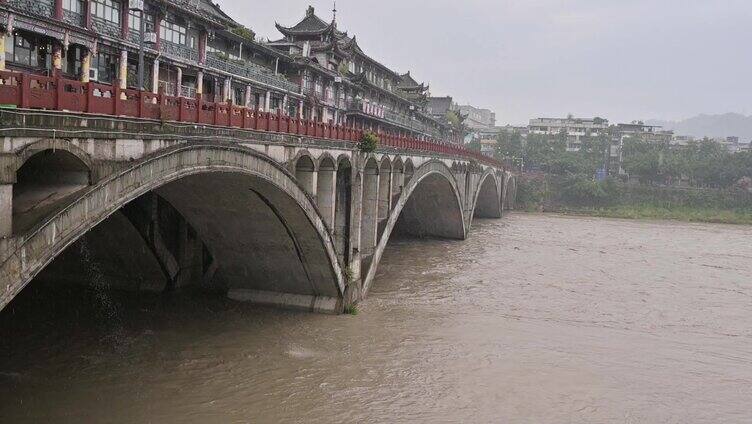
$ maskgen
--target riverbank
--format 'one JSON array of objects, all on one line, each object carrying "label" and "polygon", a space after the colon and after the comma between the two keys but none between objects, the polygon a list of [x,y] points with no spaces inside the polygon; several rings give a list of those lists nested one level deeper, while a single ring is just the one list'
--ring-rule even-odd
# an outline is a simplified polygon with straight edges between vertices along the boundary
[{"label": "riverbank", "polygon": [[[566,215],[643,220],[671,220],[687,222],[697,222],[742,225],[752,225],[752,211],[723,210],[708,208],[691,208],[687,207],[673,208],[666,208],[649,205],[638,205],[636,206],[621,206],[601,208],[571,208],[563,207],[552,210],[544,210],[544,212]],[[525,212],[541,212],[533,208],[527,208]]]},{"label": "riverbank", "polygon": [[610,180],[602,182],[598,182],[578,177],[568,177],[548,175],[527,175],[518,179],[518,208],[530,212],[550,212],[568,215],[572,215],[634,219],[655,219],[745,225],[752,225],[752,193],[737,189],[716,189],[654,186],[625,184]]}]

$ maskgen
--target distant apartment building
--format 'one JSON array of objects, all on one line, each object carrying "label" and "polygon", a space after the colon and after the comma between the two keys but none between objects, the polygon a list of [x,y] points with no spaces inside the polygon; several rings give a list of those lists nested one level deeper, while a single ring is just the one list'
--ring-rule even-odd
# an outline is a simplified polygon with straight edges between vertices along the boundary
[{"label": "distant apartment building", "polygon": [[677,147],[686,146],[691,143],[695,141],[695,137],[691,136],[683,135],[674,135],[671,140],[670,144],[673,148],[675,146]]},{"label": "distant apartment building", "polygon": [[565,118],[542,118],[530,119],[528,128],[529,134],[550,135],[566,134],[567,143],[567,151],[579,151],[583,137],[595,137],[606,133],[609,127],[609,123],[607,119],[597,117],[593,118],[577,118],[569,116]]},{"label": "distant apartment building", "polygon": [[628,138],[637,138],[647,142],[670,145],[674,139],[674,135],[673,131],[664,130],[659,126],[647,125],[638,121],[634,121],[631,123],[620,123],[612,127],[611,132],[611,143],[609,155],[609,173],[621,175],[625,173],[623,166],[623,151],[624,141]]},{"label": "distant apartment building", "polygon": [[[748,142],[744,142],[737,136],[713,138],[709,140],[724,146],[730,153],[738,153],[752,150],[752,143]],[[674,135],[670,143],[671,147],[683,147],[687,146],[691,143],[703,140],[702,138],[696,138],[692,136],[682,135]]]},{"label": "distant apartment building", "polygon": [[714,139],[714,140],[725,147],[731,153],[737,153],[747,151],[749,151],[751,146],[749,142],[745,143],[741,142],[739,137],[735,136],[725,137],[727,138]]},{"label": "distant apartment building", "polygon": [[479,108],[469,105],[459,105],[458,109],[462,114],[467,116],[464,123],[471,129],[476,130],[489,129],[495,127],[496,123],[496,113],[488,109]]},{"label": "distant apartment building", "polygon": [[529,127],[525,126],[515,126],[507,124],[509,125],[495,127],[499,133],[499,134],[503,133],[511,135],[516,133],[525,138],[527,137],[529,131]]}]

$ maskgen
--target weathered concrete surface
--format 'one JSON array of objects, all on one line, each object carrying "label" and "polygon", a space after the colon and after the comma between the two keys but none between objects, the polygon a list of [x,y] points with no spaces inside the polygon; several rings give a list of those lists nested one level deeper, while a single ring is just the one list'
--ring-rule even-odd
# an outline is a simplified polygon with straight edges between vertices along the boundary
[{"label": "weathered concrete surface", "polygon": [[[514,178],[510,173],[458,158],[401,149],[382,149],[370,154],[359,153],[356,143],[199,126],[179,126],[134,120],[0,111],[0,123],[22,128],[6,131],[0,149],[0,193],[0,218],[11,209],[15,230],[0,236],[0,308],[72,243],[99,235],[103,240],[91,241],[92,246],[114,238],[99,231],[83,235],[122,208],[129,220],[114,217],[108,221],[132,224],[126,234],[140,234],[143,244],[131,250],[138,252],[150,251],[153,257],[143,269],[161,268],[163,276],[143,285],[158,289],[166,280],[168,288],[196,283],[225,289],[230,297],[266,304],[333,313],[366,296],[384,248],[393,230],[419,236],[464,239],[470,231],[473,217],[501,217],[502,209],[514,207]],[[147,193],[168,203],[174,212],[153,217],[134,215],[131,202]],[[138,239],[131,237],[122,244],[133,245]],[[135,263],[132,257],[121,264]]]}]

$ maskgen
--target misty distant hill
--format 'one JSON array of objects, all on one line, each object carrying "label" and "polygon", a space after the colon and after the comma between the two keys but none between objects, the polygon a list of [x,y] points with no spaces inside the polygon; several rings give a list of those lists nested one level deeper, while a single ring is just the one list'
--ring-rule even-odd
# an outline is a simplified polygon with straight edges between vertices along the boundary
[{"label": "misty distant hill", "polygon": [[710,115],[702,114],[694,117],[679,121],[672,121],[650,120],[645,123],[651,125],[657,125],[672,130],[678,135],[688,135],[698,137],[716,137],[739,136],[740,140],[746,142],[752,139],[752,116],[746,116],[736,113],[728,113],[717,115]]}]

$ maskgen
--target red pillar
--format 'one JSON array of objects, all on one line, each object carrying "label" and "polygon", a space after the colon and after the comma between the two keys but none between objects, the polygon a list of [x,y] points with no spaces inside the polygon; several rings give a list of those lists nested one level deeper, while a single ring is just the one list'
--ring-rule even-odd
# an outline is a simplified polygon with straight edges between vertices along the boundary
[{"label": "red pillar", "polygon": [[55,8],[54,17],[57,20],[62,20],[63,18],[63,7],[62,0],[55,0],[54,4]]}]

